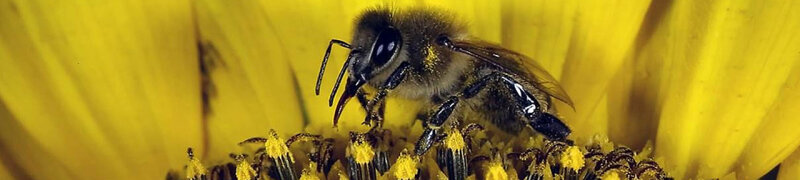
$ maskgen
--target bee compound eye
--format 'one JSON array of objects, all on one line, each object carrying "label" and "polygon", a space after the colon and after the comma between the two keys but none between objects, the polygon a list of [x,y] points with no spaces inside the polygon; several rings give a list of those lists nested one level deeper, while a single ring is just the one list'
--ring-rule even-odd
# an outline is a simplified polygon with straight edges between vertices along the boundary
[{"label": "bee compound eye", "polygon": [[450,39],[448,38],[446,34],[441,34],[436,38],[435,42],[439,45],[445,46],[449,46],[451,43]]},{"label": "bee compound eye", "polygon": [[381,31],[376,39],[372,49],[371,58],[373,63],[378,66],[382,66],[391,60],[402,44],[402,38],[398,30],[390,27],[388,29]]}]

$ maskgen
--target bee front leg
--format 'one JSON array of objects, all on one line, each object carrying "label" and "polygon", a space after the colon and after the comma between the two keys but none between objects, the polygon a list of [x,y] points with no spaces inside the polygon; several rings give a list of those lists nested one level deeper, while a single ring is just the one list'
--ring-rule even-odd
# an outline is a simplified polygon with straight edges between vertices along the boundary
[{"label": "bee front leg", "polygon": [[376,123],[376,126],[372,127],[374,128],[378,128],[382,127],[384,116],[386,102],[384,101],[380,101],[379,108],[378,106],[377,112],[373,111],[371,111],[372,107],[369,106],[369,99],[367,99],[367,94],[361,90],[360,89],[357,93],[357,97],[364,110],[366,111],[367,115],[365,118],[364,122],[362,124],[368,125],[373,119]]},{"label": "bee front leg", "polygon": [[378,109],[376,118],[375,118],[377,126],[380,127],[382,127],[384,118],[386,103],[386,101],[382,101],[379,106]]},{"label": "bee front leg", "polygon": [[[368,125],[373,117],[382,117],[382,110],[385,103],[385,98],[390,90],[395,89],[405,78],[408,71],[410,67],[408,62],[402,62],[392,73],[384,82],[382,86],[378,88],[378,92],[374,98],[367,102],[365,109],[366,109],[367,113],[364,124]],[[379,112],[375,112],[375,106],[380,104]]]},{"label": "bee front leg", "polygon": [[[367,124],[370,122],[371,116],[372,113],[370,111],[371,107],[369,107],[369,103],[370,99],[367,98],[367,93],[362,90],[358,90],[356,96],[363,109],[366,111],[367,115],[365,119],[363,124]],[[382,115],[384,114],[379,114],[380,118],[384,117]]]}]

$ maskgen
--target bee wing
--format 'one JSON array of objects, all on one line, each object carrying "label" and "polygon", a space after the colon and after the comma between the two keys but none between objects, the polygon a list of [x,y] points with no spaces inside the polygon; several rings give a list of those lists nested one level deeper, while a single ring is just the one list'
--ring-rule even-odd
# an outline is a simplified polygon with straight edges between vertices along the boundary
[{"label": "bee wing", "polygon": [[452,48],[456,51],[464,53],[484,62],[489,63],[508,73],[514,74],[519,76],[524,77],[533,82],[534,86],[553,97],[564,102],[574,108],[572,101],[555,78],[546,71],[533,59],[523,55],[494,44],[477,40],[451,40]]}]

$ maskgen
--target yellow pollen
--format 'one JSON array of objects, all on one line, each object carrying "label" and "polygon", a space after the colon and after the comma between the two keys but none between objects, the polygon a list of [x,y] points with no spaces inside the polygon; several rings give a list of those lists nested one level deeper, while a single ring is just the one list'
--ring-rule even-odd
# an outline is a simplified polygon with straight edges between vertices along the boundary
[{"label": "yellow pollen", "polygon": [[611,170],[604,173],[603,174],[601,178],[601,179],[606,180],[621,180],[620,175],[616,170]]},{"label": "yellow pollen", "polygon": [[320,179],[318,175],[315,172],[317,165],[315,162],[309,162],[309,165],[304,169],[303,170],[299,180],[318,180]]},{"label": "yellow pollen", "polygon": [[447,177],[448,176],[443,173],[445,172],[439,171],[436,176],[436,179],[441,180],[449,180],[449,178]]},{"label": "yellow pollen", "polygon": [[339,180],[349,180],[349,178],[347,174],[343,171],[339,170],[341,171],[338,172]]},{"label": "yellow pollen", "polygon": [[395,177],[398,179],[414,179],[415,177],[418,173],[417,163],[417,159],[412,157],[405,153],[401,153],[395,165],[397,169],[394,173]]},{"label": "yellow pollen", "polygon": [[207,169],[201,164],[200,160],[194,158],[189,161],[186,173],[186,177],[189,179],[207,174]]},{"label": "yellow pollen", "polygon": [[583,167],[585,162],[583,158],[583,154],[577,146],[570,146],[563,152],[560,158],[560,162],[564,167],[569,168],[577,172],[578,171]]},{"label": "yellow pollen", "polygon": [[445,141],[444,141],[447,148],[456,150],[465,148],[466,144],[464,141],[462,134],[458,131],[457,130],[453,130],[445,139]]},{"label": "yellow pollen", "polygon": [[506,171],[499,162],[492,162],[487,165],[488,167],[486,173],[485,179],[490,180],[509,180],[508,175]]},{"label": "yellow pollen", "polygon": [[356,163],[361,164],[366,164],[371,162],[375,155],[375,153],[372,148],[368,143],[360,142],[354,142],[350,147],[350,153],[353,158],[354,158]]},{"label": "yellow pollen", "polygon": [[433,46],[428,46],[426,49],[427,55],[425,58],[425,67],[431,69],[436,62],[438,55],[434,49]]},{"label": "yellow pollen", "polygon": [[[271,158],[276,158],[289,154],[289,149],[284,142],[286,142],[281,138],[280,138],[274,130],[271,130],[266,142],[265,141],[265,146],[267,155]],[[293,156],[289,155],[290,159],[290,161],[293,161],[292,157]]]},{"label": "yellow pollen", "polygon": [[303,172],[300,177],[299,180],[320,180],[320,178],[312,173],[306,169],[307,170],[303,170]]},{"label": "yellow pollen", "polygon": [[242,160],[237,166],[236,171],[236,175],[237,179],[251,179],[256,175],[256,171],[252,168],[248,162],[244,160]]}]

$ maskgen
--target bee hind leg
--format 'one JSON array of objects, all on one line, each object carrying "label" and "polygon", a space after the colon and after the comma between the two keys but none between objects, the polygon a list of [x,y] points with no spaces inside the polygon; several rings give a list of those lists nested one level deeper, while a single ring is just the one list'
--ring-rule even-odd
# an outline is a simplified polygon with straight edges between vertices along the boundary
[{"label": "bee hind leg", "polygon": [[568,126],[555,116],[546,112],[541,106],[534,96],[527,90],[524,89],[522,85],[512,78],[505,75],[498,75],[496,80],[498,80],[504,84],[514,98],[517,109],[519,109],[528,121],[527,123],[535,130],[544,135],[549,139],[556,140],[565,140],[566,138],[571,132]]},{"label": "bee hind leg", "polygon": [[553,140],[566,141],[566,137],[571,133],[571,131],[568,126],[559,119],[553,115],[548,113],[543,113],[540,118],[530,122],[531,127],[537,131],[545,135],[549,138]]},{"label": "bee hind leg", "polygon": [[514,106],[521,111],[524,116],[528,119],[528,123],[532,128],[546,136],[550,139],[559,140],[565,139],[571,132],[569,128],[563,122],[553,115],[544,112],[544,111],[534,96],[519,83],[511,77],[502,73],[496,72],[483,77],[477,81],[467,86],[463,91],[456,95],[450,97],[443,103],[439,107],[430,117],[425,123],[426,124],[424,132],[420,137],[415,146],[415,153],[422,156],[435,143],[442,125],[454,110],[460,99],[466,99],[474,97],[490,83],[503,83],[515,99]]},{"label": "bee hind leg", "polygon": [[544,135],[549,139],[556,140],[565,140],[566,138],[571,132],[568,126],[555,116],[546,112],[536,98],[517,81],[512,77],[506,74],[498,72],[496,72],[483,77],[469,86],[462,92],[462,96],[469,97],[474,96],[490,83],[500,83],[506,88],[515,101],[513,106],[520,111],[528,121],[526,122],[535,130]]}]

